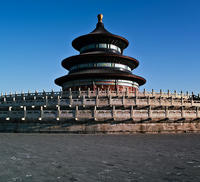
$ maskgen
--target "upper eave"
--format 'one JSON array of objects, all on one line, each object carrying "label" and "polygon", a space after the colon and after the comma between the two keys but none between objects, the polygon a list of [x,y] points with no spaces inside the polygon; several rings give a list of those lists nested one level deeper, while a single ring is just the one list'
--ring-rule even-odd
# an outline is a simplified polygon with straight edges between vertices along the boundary
[{"label": "upper eave", "polygon": [[102,22],[98,22],[95,29],[90,33],[89,34],[83,35],[77,38],[72,41],[72,45],[76,50],[80,51],[81,48],[87,45],[95,43],[104,43],[113,44],[121,48],[122,50],[126,48],[129,44],[128,40],[120,36],[116,35],[113,34],[108,31],[104,28],[104,24]]},{"label": "upper eave", "polygon": [[81,36],[73,40],[72,45],[77,51],[80,51],[81,48],[87,45],[97,43],[102,43],[113,44],[119,47],[123,50],[124,49],[128,46],[129,42],[124,38],[123,37],[111,34],[87,34],[82,36]]}]

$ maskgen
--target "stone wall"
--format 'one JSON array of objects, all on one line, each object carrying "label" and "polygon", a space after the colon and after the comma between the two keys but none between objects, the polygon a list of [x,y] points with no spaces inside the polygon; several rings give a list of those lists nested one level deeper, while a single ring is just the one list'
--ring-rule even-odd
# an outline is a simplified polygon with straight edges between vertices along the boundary
[{"label": "stone wall", "polygon": [[195,133],[200,132],[200,123],[138,123],[134,124],[128,123],[122,123],[118,124],[114,123],[108,123],[100,124],[92,123],[84,124],[76,123],[78,124],[70,123],[40,123],[36,122],[22,123],[0,122],[0,132],[19,132],[32,133],[36,132],[43,133],[85,133],[90,134],[97,133],[95,134],[102,133],[117,134],[124,133],[128,134],[137,133]]}]

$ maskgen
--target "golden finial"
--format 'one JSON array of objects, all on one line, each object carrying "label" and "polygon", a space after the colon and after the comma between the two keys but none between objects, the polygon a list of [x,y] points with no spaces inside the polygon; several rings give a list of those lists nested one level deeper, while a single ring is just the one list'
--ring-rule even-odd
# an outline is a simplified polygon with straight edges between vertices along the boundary
[{"label": "golden finial", "polygon": [[97,18],[98,16],[98,22],[101,22],[102,24],[103,14],[98,14]]}]

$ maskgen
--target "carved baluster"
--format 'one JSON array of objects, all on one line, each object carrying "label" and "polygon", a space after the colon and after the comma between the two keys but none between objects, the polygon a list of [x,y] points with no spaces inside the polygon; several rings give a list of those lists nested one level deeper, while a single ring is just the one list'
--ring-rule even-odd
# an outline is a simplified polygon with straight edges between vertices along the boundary
[{"label": "carved baluster", "polygon": [[199,107],[196,107],[196,118],[199,118]]},{"label": "carved baluster", "polygon": [[60,106],[58,104],[57,109],[57,115],[56,119],[57,121],[60,120]]},{"label": "carved baluster", "polygon": [[116,120],[116,115],[115,106],[113,106],[112,109],[112,116],[113,120]]},{"label": "carved baluster", "polygon": [[96,96],[96,104],[97,108],[99,104],[99,99],[97,94]]},{"label": "carved baluster", "polygon": [[76,106],[75,115],[75,119],[77,122],[79,115],[79,113],[78,106]]},{"label": "carved baluster", "polygon": [[151,106],[149,106],[148,113],[148,117],[151,118],[152,117],[152,113]]},{"label": "carved baluster", "polygon": [[133,106],[131,106],[131,110],[130,115],[131,119],[134,120],[134,113]]},{"label": "carved baluster", "polygon": [[93,117],[96,122],[97,120],[97,114],[96,107],[95,105],[93,112]]},{"label": "carved baluster", "polygon": [[169,116],[169,111],[167,105],[165,108],[165,117],[168,118]]}]

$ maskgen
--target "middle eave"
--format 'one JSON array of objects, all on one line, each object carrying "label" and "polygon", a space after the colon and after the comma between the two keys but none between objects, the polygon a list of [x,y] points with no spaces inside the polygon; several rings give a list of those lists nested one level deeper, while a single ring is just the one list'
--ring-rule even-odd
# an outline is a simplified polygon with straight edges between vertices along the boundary
[{"label": "middle eave", "polygon": [[71,67],[77,64],[91,63],[92,61],[93,63],[100,62],[106,62],[119,63],[124,64],[128,66],[132,69],[136,68],[139,64],[139,61],[134,58],[128,56],[124,56],[119,54],[115,54],[102,52],[92,52],[88,53],[83,53],[78,55],[72,56],[67,58],[62,61],[62,66],[67,69],[69,70],[70,68]]}]

